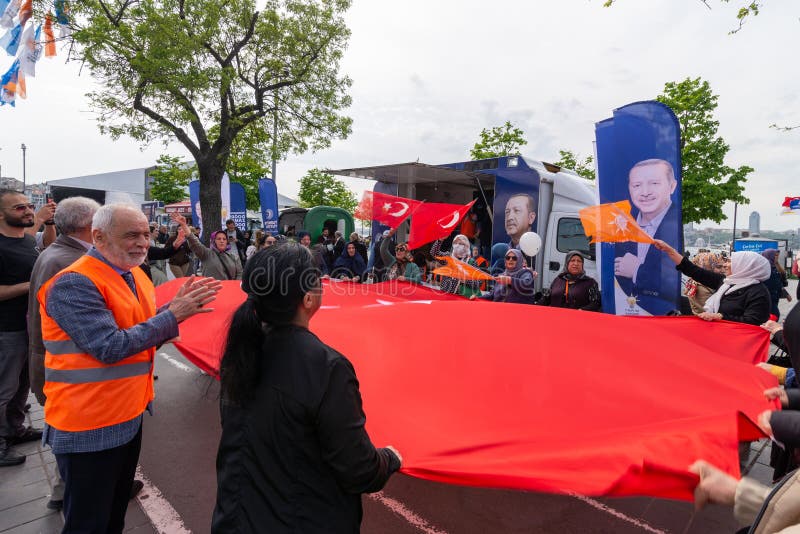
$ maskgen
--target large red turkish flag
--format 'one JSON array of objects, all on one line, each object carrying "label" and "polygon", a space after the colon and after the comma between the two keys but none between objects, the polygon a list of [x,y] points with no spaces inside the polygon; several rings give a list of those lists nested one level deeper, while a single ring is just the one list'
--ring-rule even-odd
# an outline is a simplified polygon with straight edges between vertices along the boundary
[{"label": "large red turkish flag", "polygon": [[[747,422],[766,409],[777,409],[777,403],[765,401],[762,390],[776,385],[775,378],[752,364],[766,359],[769,339],[764,329],[740,323],[708,322],[692,317],[626,317],[548,307],[469,301],[408,283],[360,284],[325,282],[322,310],[312,319],[311,331],[352,360],[358,374],[370,436],[377,445],[394,444],[402,454],[404,474],[453,484],[600,495],[648,495],[689,500],[697,480],[686,468],[700,457],[738,476],[737,440],[758,438],[757,429]],[[181,324],[181,340],[175,344],[191,361],[212,372],[218,369],[221,344],[231,312],[245,298],[236,281],[225,282],[214,313],[194,316]],[[182,281],[174,281],[156,288],[160,304],[167,301]]]},{"label": "large red turkish flag", "polygon": [[466,205],[438,203],[425,203],[418,207],[412,217],[408,243],[409,249],[414,249],[425,244],[448,236],[456,229],[458,224],[475,202],[475,200]]}]

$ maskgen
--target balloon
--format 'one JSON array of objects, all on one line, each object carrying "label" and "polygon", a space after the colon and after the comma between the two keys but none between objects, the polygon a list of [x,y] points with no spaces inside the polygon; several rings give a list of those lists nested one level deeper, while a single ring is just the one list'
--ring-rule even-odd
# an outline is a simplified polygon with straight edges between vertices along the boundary
[{"label": "balloon", "polygon": [[531,257],[535,256],[540,250],[542,243],[540,236],[534,232],[526,232],[521,237],[519,242],[520,248],[525,255]]}]

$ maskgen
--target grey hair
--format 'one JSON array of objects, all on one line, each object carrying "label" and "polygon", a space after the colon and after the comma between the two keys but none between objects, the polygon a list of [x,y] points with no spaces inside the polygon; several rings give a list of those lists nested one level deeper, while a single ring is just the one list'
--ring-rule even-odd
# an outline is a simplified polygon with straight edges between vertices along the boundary
[{"label": "grey hair", "polygon": [[92,229],[98,229],[104,232],[109,231],[113,223],[113,219],[114,213],[120,210],[125,209],[131,210],[140,213],[144,216],[139,207],[128,203],[112,203],[101,206],[95,213],[92,219]]},{"label": "grey hair", "polygon": [[101,206],[94,199],[78,196],[65,199],[59,203],[54,218],[55,225],[63,233],[69,235],[91,227],[95,213]]},{"label": "grey hair", "polygon": [[[664,166],[666,170],[665,172],[667,177],[670,182],[676,182],[675,174],[674,169],[671,163],[663,159],[651,158],[653,159],[648,159],[637,162],[631,169],[631,171],[636,168],[641,167],[660,164]],[[629,182],[630,180],[630,171],[629,173]]]}]

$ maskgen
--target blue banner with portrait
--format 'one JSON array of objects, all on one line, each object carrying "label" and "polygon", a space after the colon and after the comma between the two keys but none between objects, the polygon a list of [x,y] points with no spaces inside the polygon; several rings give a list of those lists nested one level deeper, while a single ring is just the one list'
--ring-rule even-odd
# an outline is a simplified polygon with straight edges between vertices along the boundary
[{"label": "blue banner with portrait", "polygon": [[277,187],[274,180],[265,178],[259,180],[258,185],[259,200],[260,204],[262,221],[264,231],[275,235],[279,233],[278,221],[279,219]]},{"label": "blue banner with portrait", "polygon": [[[631,214],[639,226],[652,237],[667,242],[677,250],[683,250],[681,182],[680,125],[670,107],[655,101],[646,101],[631,104],[614,110],[613,117],[596,124],[596,139],[598,182],[600,204],[628,200],[631,204]],[[602,243],[600,249],[600,271],[604,312],[620,315],[664,315],[673,310],[680,309],[681,286],[679,273],[668,256],[649,244],[630,242],[617,243]]]}]

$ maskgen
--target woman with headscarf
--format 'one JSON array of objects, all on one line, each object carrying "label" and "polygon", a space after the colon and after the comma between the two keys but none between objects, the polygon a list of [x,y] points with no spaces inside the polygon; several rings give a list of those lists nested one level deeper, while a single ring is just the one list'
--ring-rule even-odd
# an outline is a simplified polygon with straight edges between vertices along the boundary
[{"label": "woman with headscarf", "polygon": [[505,270],[499,275],[494,278],[495,282],[492,292],[480,297],[474,295],[469,298],[473,300],[477,298],[498,302],[529,304],[534,304],[534,293],[535,273],[526,267],[524,257],[521,251],[517,249],[509,249],[504,256]]},{"label": "woman with headscarf", "polygon": [[421,283],[421,272],[419,268],[415,263],[406,243],[400,242],[395,245],[395,254],[393,257],[389,252],[389,247],[392,242],[391,238],[396,232],[396,228],[385,233],[380,245],[379,253],[385,270],[384,280],[390,280],[407,281],[417,283]]},{"label": "woman with headscarf", "polygon": [[714,290],[714,294],[709,297],[704,306],[705,311],[697,316],[707,321],[724,320],[760,325],[769,319],[771,304],[769,292],[762,282],[768,279],[771,271],[769,263],[764,257],[757,253],[748,251],[733,252],[727,275],[703,269],[695,265],[664,241],[656,239],[653,245],[659,250],[666,253],[676,265],[677,270]]},{"label": "woman with headscarf", "polygon": [[210,277],[220,280],[240,280],[242,275],[242,265],[238,253],[232,252],[226,231],[218,231],[212,232],[210,237],[211,247],[207,247],[200,242],[199,238],[190,231],[184,217],[178,216],[172,219],[178,223],[186,235],[189,248],[202,263],[201,272],[203,277]]},{"label": "woman with headscarf", "polygon": [[331,278],[339,279],[347,281],[359,282],[364,279],[364,275],[366,270],[366,265],[360,255],[357,252],[354,242],[349,242],[342,252],[341,256],[337,259],[331,272]]},{"label": "woman with headscarf", "polygon": [[788,279],[785,271],[779,262],[779,254],[777,249],[766,249],[760,253],[764,257],[769,261],[771,268],[770,278],[764,282],[770,294],[772,307],[771,308],[771,313],[776,316],[776,320],[780,318],[779,301],[782,298],[786,298],[790,301],[791,297],[785,289],[788,285]]},{"label": "woman with headscarf", "polygon": [[602,308],[599,287],[596,281],[585,273],[583,255],[577,251],[569,251],[565,258],[565,268],[553,281],[549,291],[537,304],[590,311],[598,311]]},{"label": "woman with headscarf", "polygon": [[[453,239],[451,253],[441,251],[442,240],[438,240],[433,243],[430,253],[433,258],[440,256],[450,256],[456,260],[477,268],[476,261],[471,254],[471,245],[467,237],[462,234],[458,234]],[[467,298],[480,295],[480,281],[468,280],[461,280],[445,276],[440,279],[440,289],[448,293],[461,295]]]},{"label": "woman with headscarf", "polygon": [[[704,312],[703,306],[708,299],[715,291],[693,279],[689,278],[686,285],[686,294],[693,314],[698,315]],[[700,252],[691,259],[692,263],[697,266],[705,270],[719,273],[724,275],[727,271],[729,260],[720,254],[712,252]]]}]

